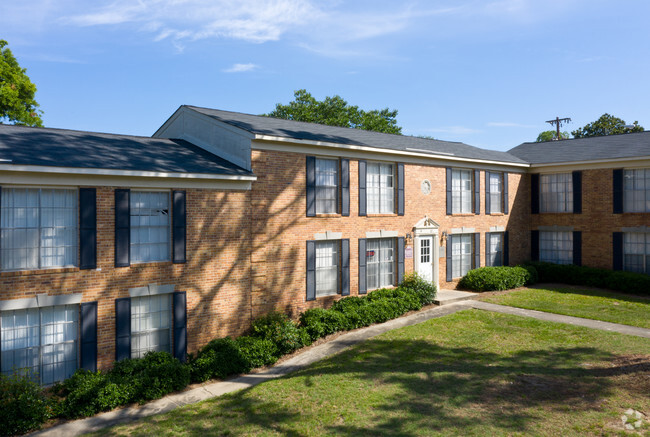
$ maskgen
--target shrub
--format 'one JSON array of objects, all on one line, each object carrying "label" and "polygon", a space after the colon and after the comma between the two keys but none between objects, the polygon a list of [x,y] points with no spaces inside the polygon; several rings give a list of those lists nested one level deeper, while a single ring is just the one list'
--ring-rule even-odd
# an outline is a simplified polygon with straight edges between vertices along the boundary
[{"label": "shrub", "polygon": [[212,340],[198,352],[196,357],[190,362],[191,372],[191,378],[193,382],[203,382],[210,379],[217,378],[224,378],[230,375],[244,373],[250,370],[251,366],[242,352],[237,342],[229,337]]},{"label": "shrub", "polygon": [[475,291],[486,291],[505,290],[520,287],[530,282],[532,275],[528,270],[522,267],[512,267],[503,266],[499,267],[483,267],[469,271],[459,282],[459,287]]},{"label": "shrub", "polygon": [[299,329],[297,325],[284,314],[277,312],[273,312],[256,320],[252,323],[251,332],[252,336],[263,338],[272,341],[277,347],[280,354],[282,355],[290,353],[303,346],[310,343],[310,336],[306,331]]},{"label": "shrub", "polygon": [[336,332],[346,330],[348,327],[348,322],[344,314],[338,311],[319,308],[313,308],[315,309],[310,309],[301,314],[300,321],[301,327],[303,327],[309,335],[312,341]]},{"label": "shrub", "polygon": [[257,337],[241,336],[235,340],[243,357],[251,369],[273,364],[277,361],[279,355],[277,346],[272,341]]},{"label": "shrub", "polygon": [[409,290],[417,296],[422,306],[431,305],[435,299],[436,293],[437,292],[435,284],[426,280],[414,272],[406,275],[399,286],[402,289]]},{"label": "shrub", "polygon": [[53,416],[53,410],[55,401],[47,398],[38,384],[31,380],[28,376],[14,375],[8,376],[0,374],[0,435],[10,435],[23,434],[29,431],[40,428],[42,424]]}]

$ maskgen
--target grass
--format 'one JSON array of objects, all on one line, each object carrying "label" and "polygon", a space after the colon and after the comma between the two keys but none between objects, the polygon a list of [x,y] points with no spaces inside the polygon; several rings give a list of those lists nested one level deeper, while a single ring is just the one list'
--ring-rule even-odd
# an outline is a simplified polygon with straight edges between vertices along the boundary
[{"label": "grass", "polygon": [[[291,375],[244,390],[130,424],[100,431],[99,435],[214,436],[237,435],[343,436],[498,435],[617,435],[624,432],[620,425],[620,415],[628,408],[649,412],[650,405],[650,339],[628,336],[585,328],[475,310],[467,310],[417,325],[389,332]],[[644,432],[650,427],[646,422]]]},{"label": "grass", "polygon": [[618,293],[595,289],[585,289],[577,288],[531,288],[513,291],[504,294],[487,297],[481,299],[487,302],[559,314],[598,320],[646,328],[650,328],[650,299],[625,295]]}]

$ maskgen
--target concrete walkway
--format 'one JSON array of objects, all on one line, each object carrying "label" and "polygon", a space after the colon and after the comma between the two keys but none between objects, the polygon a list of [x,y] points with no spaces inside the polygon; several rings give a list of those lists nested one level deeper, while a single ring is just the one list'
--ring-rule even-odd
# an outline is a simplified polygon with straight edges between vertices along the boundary
[{"label": "concrete walkway", "polygon": [[312,348],[281,363],[263,372],[248,374],[226,381],[212,383],[179,393],[170,395],[142,406],[133,406],[66,423],[41,431],[30,434],[36,436],[77,436],[107,427],[130,422],[154,415],[167,412],[181,406],[192,404],[228,393],[252,387],[260,383],[292,373],[340,352],[349,347],[391,330],[417,324],[432,319],[448,315],[458,311],[471,308],[569,324],[648,338],[650,338],[650,329],[641,328],[618,324],[517,308],[494,304],[473,300],[464,300],[432,308],[407,316],[344,334],[331,341]]}]

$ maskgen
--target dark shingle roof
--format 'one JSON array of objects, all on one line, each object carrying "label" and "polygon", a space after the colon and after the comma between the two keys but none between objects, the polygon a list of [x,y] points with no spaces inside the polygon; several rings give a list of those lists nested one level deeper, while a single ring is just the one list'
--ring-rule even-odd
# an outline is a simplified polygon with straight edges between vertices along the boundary
[{"label": "dark shingle roof", "polygon": [[459,142],[453,142],[427,139],[409,136],[381,133],[357,129],[339,127],[280,119],[269,117],[190,106],[184,106],[190,109],[220,121],[239,128],[254,134],[274,136],[299,140],[307,140],[349,145],[353,145],[414,152],[438,152],[441,156],[445,156],[493,161],[508,163],[525,163],[524,161],[508,153],[482,149]]},{"label": "dark shingle roof", "polygon": [[58,129],[29,127],[0,124],[0,164],[50,166],[135,171],[175,172],[241,176],[248,176],[252,173],[232,163],[210,153],[186,141]]},{"label": "dark shingle roof", "polygon": [[524,143],[510,150],[509,153],[533,164],[574,162],[579,161],[606,160],[621,158],[631,158],[645,156],[650,156],[650,131],[635,133],[592,137],[558,141]]}]

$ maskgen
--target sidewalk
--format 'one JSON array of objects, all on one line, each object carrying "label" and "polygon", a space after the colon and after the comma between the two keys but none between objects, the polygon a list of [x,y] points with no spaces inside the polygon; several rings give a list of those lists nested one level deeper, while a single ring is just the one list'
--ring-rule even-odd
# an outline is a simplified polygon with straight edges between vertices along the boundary
[{"label": "sidewalk", "polygon": [[244,375],[227,381],[217,382],[179,393],[173,394],[141,406],[133,406],[66,423],[41,431],[29,434],[35,436],[58,437],[77,436],[104,428],[137,420],[153,415],[167,412],[179,407],[255,386],[260,383],[292,373],[323,359],[336,354],[349,347],[391,330],[413,325],[471,308],[533,318],[542,320],[569,324],[642,337],[650,338],[650,329],[641,328],[618,324],[517,308],[471,300],[464,300],[432,308],[407,316],[344,334],[331,341],[312,348],[282,363],[262,372]]}]

